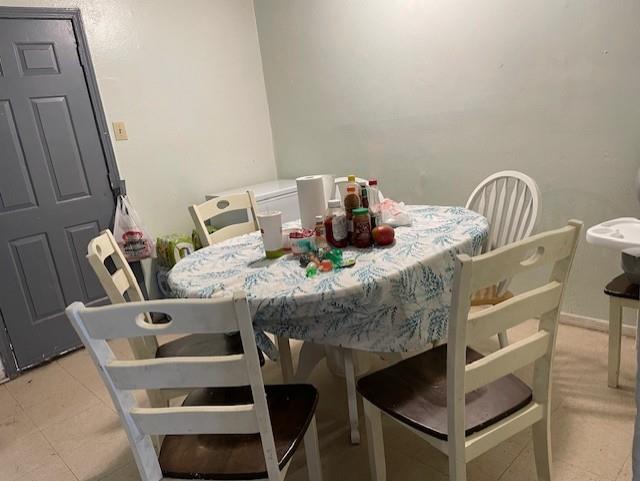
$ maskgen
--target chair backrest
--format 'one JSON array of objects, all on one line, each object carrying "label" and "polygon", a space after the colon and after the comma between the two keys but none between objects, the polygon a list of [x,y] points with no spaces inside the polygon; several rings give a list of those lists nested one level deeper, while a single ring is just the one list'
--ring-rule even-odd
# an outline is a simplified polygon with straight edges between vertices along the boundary
[{"label": "chair backrest", "polygon": [[479,213],[486,217],[490,226],[490,234],[484,249],[485,252],[510,243],[515,242],[531,235],[536,223],[539,210],[540,196],[539,189],[535,181],[525,174],[517,171],[502,171],[491,175],[482,181],[472,193],[465,207]]},{"label": "chair backrest", "polygon": [[[335,186],[333,194],[331,198],[339,198],[341,201],[346,195],[346,188],[348,181],[348,177],[338,177],[334,179],[334,184]],[[378,189],[378,199],[381,203],[384,199],[382,192]],[[356,183],[366,182],[368,180],[357,177],[355,178]]]},{"label": "chair backrest", "polygon": [[[162,474],[151,436],[161,435],[236,434],[260,434],[269,480],[280,480],[280,474],[249,308],[244,293],[240,292],[231,297],[220,299],[191,299],[136,302],[102,307],[88,308],[78,301],[67,308],[66,313],[92,357],[111,395],[129,439],[142,480],[162,480]],[[159,334],[189,334],[224,333],[240,331],[244,353],[224,356],[172,357],[159,359],[127,360],[117,359],[106,340],[110,339],[138,337]],[[220,405],[149,408],[139,406],[131,390],[144,390],[228,387],[232,386],[250,386],[253,403],[241,405]],[[146,312],[160,312],[169,316],[169,322],[164,324],[149,324],[145,319]]]},{"label": "chair backrest", "polygon": [[[103,231],[89,242],[86,257],[112,304],[144,301],[144,298],[134,274],[110,230]],[[130,346],[136,358],[153,357],[159,345],[154,335],[137,339],[130,339]],[[110,263],[115,270],[112,274],[106,264]],[[148,316],[147,321],[151,322]]]},{"label": "chair backrest", "polygon": [[[189,211],[195,225],[196,231],[203,246],[209,246],[227,239],[259,230],[257,218],[257,208],[255,198],[253,191],[249,190],[243,193],[227,195],[213,198],[201,204],[189,206]],[[236,210],[247,210],[248,214],[248,221],[229,225],[217,230],[210,234],[205,222],[223,213],[235,211]]]},{"label": "chair backrest", "polygon": [[[465,394],[488,384],[525,366],[534,364],[533,393],[533,403],[519,413],[520,425],[525,428],[531,420],[538,420],[549,406],[551,364],[555,345],[559,313],[571,266],[583,224],[578,221],[570,221],[568,226],[536,235],[526,239],[473,258],[466,255],[458,255],[449,325],[447,361],[447,389],[449,430],[460,443],[460,436],[464,442],[464,422]],[[551,273],[547,283],[519,294],[508,300],[494,306],[469,314],[470,298],[472,293],[482,288],[542,266],[549,266]],[[530,319],[539,319],[538,330],[534,334],[498,350],[465,366],[466,349],[469,344],[491,336],[522,323]],[[504,420],[504,425],[498,424],[490,438],[499,439],[499,429],[511,429]],[[483,442],[488,442],[486,437],[478,436],[477,450]],[[514,415],[506,419],[513,422]]]}]

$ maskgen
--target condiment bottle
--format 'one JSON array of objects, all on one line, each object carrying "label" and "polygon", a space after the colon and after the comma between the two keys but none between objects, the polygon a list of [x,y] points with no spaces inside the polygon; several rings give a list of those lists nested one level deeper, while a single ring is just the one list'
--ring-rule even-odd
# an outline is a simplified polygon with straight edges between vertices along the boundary
[{"label": "condiment bottle", "polygon": [[358,208],[353,210],[353,226],[352,242],[354,246],[361,248],[366,248],[371,246],[372,242],[371,226],[370,222],[369,211],[367,208]]},{"label": "condiment bottle", "polygon": [[347,246],[348,242],[348,225],[345,211],[341,206],[341,201],[338,199],[333,199],[328,202],[328,209],[326,213],[324,223],[327,242],[333,246],[341,248]]},{"label": "condiment bottle", "polygon": [[315,217],[315,244],[317,249],[327,247],[327,241],[325,231],[324,221],[323,216],[319,215]]},{"label": "condiment bottle", "polygon": [[360,208],[360,198],[356,191],[356,187],[350,184],[347,188],[347,195],[345,196],[344,203],[348,228],[349,238],[353,232],[353,219],[352,221],[353,213],[352,215],[354,209]]},{"label": "condiment bottle", "polygon": [[369,202],[368,195],[367,182],[362,180],[359,184],[361,201],[361,206],[364,208],[369,208]]},{"label": "condiment bottle", "polygon": [[378,225],[382,223],[380,216],[380,207],[378,183],[376,179],[369,179],[369,196],[368,200],[371,219],[371,223],[372,229]]}]

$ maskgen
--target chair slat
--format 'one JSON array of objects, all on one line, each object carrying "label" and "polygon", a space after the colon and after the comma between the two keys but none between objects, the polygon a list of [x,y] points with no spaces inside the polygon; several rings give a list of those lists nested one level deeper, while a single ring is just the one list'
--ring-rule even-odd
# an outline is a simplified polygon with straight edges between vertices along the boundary
[{"label": "chair slat", "polygon": [[232,237],[236,237],[256,231],[255,224],[251,221],[241,223],[225,226],[225,227],[210,234],[209,235],[209,239],[212,245],[213,244],[223,241]]},{"label": "chair slat", "polygon": [[[199,205],[192,205],[188,208],[201,242],[203,246],[209,246],[226,239],[255,231],[259,229],[257,218],[257,207],[253,191],[245,191],[247,192],[212,198]],[[246,210],[248,213],[248,221],[223,227],[212,234],[209,233],[205,222],[223,213],[237,210]]]},{"label": "chair slat", "polygon": [[140,431],[148,435],[195,434],[252,434],[260,432],[254,405],[234,405],[232,406],[188,406],[165,408],[135,408],[130,411],[130,415]]},{"label": "chair slat", "polygon": [[[161,300],[142,302],[134,302],[110,306],[98,307],[87,310],[83,313],[83,319],[88,333],[96,339],[128,338],[164,334],[190,334],[238,332],[238,325],[232,303],[225,299],[214,301],[203,299],[190,299],[180,303],[170,300]],[[145,321],[144,314],[149,312],[165,313],[170,318],[169,322],[161,324],[152,324]]]},{"label": "chair slat", "polygon": [[469,315],[467,330],[467,342],[472,343],[489,337],[528,320],[549,312],[558,307],[562,293],[562,284],[554,281],[540,287],[515,296],[491,307],[474,312]]},{"label": "chair slat", "polygon": [[124,294],[129,288],[130,284],[125,273],[122,269],[118,269],[112,276],[113,282],[117,290],[120,294]]},{"label": "chair slat", "polygon": [[158,359],[114,361],[108,364],[106,368],[112,378],[115,385],[120,389],[171,389],[186,388],[244,386],[249,384],[245,355],[239,354],[227,356],[197,357],[163,358]]},{"label": "chair slat", "polygon": [[515,247],[505,246],[474,258],[474,274],[471,287],[474,292],[481,288],[498,283],[504,279],[509,278],[525,271],[563,259],[571,255],[574,242],[575,231],[573,226],[568,226],[556,230],[530,237],[522,241]]},{"label": "chair slat", "polygon": [[533,401],[530,405],[513,414],[501,421],[485,429],[466,438],[465,445],[465,461],[469,462],[485,452],[490,448],[495,446],[542,419],[544,412],[544,406]]},{"label": "chair slat", "polygon": [[490,354],[483,358],[470,364],[465,367],[465,379],[464,388],[467,393],[479,388],[532,363],[547,353],[551,337],[549,333],[543,330]]}]

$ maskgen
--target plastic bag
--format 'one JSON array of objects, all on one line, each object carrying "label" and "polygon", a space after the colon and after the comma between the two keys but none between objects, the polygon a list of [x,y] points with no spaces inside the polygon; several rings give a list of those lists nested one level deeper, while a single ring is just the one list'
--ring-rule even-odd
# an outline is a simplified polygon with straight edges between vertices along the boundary
[{"label": "plastic bag", "polygon": [[382,223],[390,225],[394,227],[403,226],[409,226],[412,224],[412,220],[403,202],[397,202],[390,199],[386,199],[377,206]]},{"label": "plastic bag", "polygon": [[132,262],[153,256],[154,246],[152,238],[140,220],[138,215],[125,195],[119,195],[117,201],[114,224],[114,236],[126,259]]}]

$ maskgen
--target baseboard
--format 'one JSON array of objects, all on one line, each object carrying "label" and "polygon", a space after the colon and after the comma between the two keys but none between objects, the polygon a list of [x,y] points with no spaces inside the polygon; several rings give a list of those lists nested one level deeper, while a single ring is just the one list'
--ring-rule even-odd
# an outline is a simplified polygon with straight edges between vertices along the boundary
[{"label": "baseboard", "polygon": [[[609,332],[609,322],[606,320],[584,316],[572,313],[562,312],[560,316],[560,323],[564,324],[602,332]],[[622,324],[622,335],[635,338],[636,334],[636,329],[633,325]]]}]

